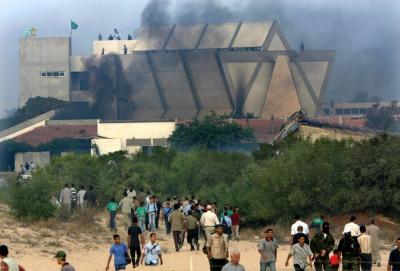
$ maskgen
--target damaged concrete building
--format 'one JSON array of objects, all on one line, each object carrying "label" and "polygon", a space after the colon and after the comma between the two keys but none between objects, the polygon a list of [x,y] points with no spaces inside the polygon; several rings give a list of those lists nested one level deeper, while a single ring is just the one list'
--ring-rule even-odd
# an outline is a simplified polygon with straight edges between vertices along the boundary
[{"label": "damaged concrete building", "polygon": [[211,111],[245,116],[249,114],[262,119],[285,118],[302,109],[309,116],[319,115],[322,111],[322,103],[335,56],[335,51],[312,51],[304,50],[296,51],[291,49],[277,21],[268,22],[247,22],[216,24],[178,25],[141,27],[135,40],[106,40],[93,42],[93,54],[89,56],[71,56],[71,41],[69,37],[57,38],[45,38],[33,37],[20,39],[20,79],[21,85],[20,106],[24,105],[29,98],[38,96],[51,97],[95,108],[99,113],[100,118],[106,120],[130,120],[134,121],[149,120],[184,119],[203,116]]}]

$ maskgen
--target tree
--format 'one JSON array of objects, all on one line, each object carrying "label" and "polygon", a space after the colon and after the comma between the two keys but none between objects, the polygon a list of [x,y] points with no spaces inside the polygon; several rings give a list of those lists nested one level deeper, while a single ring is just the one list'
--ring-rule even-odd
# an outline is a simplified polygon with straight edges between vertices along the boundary
[{"label": "tree", "polygon": [[393,101],[390,106],[383,107],[379,107],[379,103],[375,104],[372,109],[370,109],[366,115],[367,121],[367,127],[373,129],[381,130],[386,131],[390,129],[393,126],[394,122],[394,115],[399,113],[399,109],[397,105],[397,101]]},{"label": "tree", "polygon": [[185,150],[196,147],[204,147],[210,149],[217,149],[231,144],[254,140],[254,135],[251,128],[244,128],[235,122],[230,120],[227,115],[218,115],[214,112],[210,112],[212,113],[206,116],[202,120],[194,119],[189,124],[178,124],[176,129],[168,139],[168,142],[174,147],[178,149],[183,149]]},{"label": "tree", "polygon": [[8,128],[17,124],[35,117],[52,110],[61,108],[65,107],[71,103],[63,101],[54,98],[48,97],[38,97],[33,98],[29,98],[25,105],[14,113],[14,115],[5,119],[0,119],[0,130]]}]

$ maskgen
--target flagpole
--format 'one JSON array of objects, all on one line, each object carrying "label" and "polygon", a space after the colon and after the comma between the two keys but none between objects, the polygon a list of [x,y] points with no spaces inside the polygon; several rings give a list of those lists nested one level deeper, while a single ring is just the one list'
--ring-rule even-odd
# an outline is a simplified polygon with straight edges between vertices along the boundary
[{"label": "flagpole", "polygon": [[72,28],[70,28],[70,37],[69,42],[70,50],[70,54],[72,57]]}]

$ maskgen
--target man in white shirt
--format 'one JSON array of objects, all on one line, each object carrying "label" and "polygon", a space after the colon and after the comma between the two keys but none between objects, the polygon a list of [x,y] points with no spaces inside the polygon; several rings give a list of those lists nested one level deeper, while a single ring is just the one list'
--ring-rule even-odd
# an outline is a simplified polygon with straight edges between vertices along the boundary
[{"label": "man in white shirt", "polygon": [[79,190],[77,195],[78,197],[78,205],[80,208],[84,208],[84,196],[86,192],[86,190],[85,190],[83,185],[82,185],[80,190]]},{"label": "man in white shirt", "polygon": [[157,264],[163,265],[163,262],[161,254],[161,250],[160,246],[156,243],[156,236],[155,232],[150,234],[150,239],[151,241],[144,246],[143,251],[142,257],[140,261],[142,265],[144,260],[145,264],[146,265],[159,265]]},{"label": "man in white shirt", "polygon": [[61,190],[60,197],[60,202],[63,209],[68,212],[71,212],[71,206],[72,198],[72,194],[68,184],[65,184],[64,188]]},{"label": "man in white shirt", "polygon": [[126,193],[124,193],[124,197],[119,203],[119,209],[120,207],[123,215],[123,223],[124,225],[127,229],[132,225],[131,220],[132,222],[131,216],[132,210],[134,206],[133,207],[133,202]]},{"label": "man in white shirt", "polygon": [[129,199],[132,200],[134,196],[135,198],[137,195],[136,191],[134,190],[132,185],[130,185],[126,192]]},{"label": "man in white shirt", "polygon": [[308,236],[309,232],[309,230],[308,225],[304,222],[300,220],[300,216],[298,215],[296,215],[295,218],[296,222],[291,226],[291,232],[292,238],[295,234],[299,233],[298,231],[298,227],[301,226],[303,227],[303,233]]},{"label": "man in white shirt", "polygon": [[357,240],[360,246],[360,266],[362,271],[371,271],[372,265],[372,253],[371,240],[371,236],[366,233],[366,227],[361,225],[360,229],[361,235],[357,237]]},{"label": "man in white shirt", "polygon": [[207,212],[203,213],[200,219],[200,223],[203,228],[204,228],[205,233],[205,237],[206,241],[210,238],[215,228],[215,226],[219,224],[219,221],[217,215],[213,212],[211,211],[212,207],[211,205],[207,205]]},{"label": "man in white shirt", "polygon": [[356,218],[355,216],[351,216],[350,218],[350,222],[345,225],[344,227],[343,234],[347,232],[350,232],[352,237],[357,237],[361,235],[360,229],[359,225],[354,222],[356,222]]}]

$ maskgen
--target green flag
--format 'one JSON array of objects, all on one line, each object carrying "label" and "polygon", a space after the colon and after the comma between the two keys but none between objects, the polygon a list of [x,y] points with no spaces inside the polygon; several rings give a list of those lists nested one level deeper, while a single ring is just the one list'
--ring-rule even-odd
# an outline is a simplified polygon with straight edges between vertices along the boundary
[{"label": "green flag", "polygon": [[71,19],[71,29],[73,30],[77,29],[79,25],[73,21]]}]

